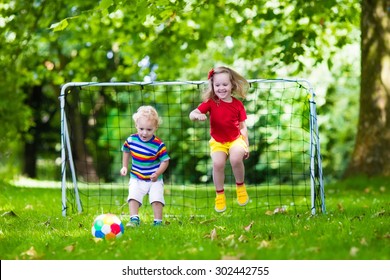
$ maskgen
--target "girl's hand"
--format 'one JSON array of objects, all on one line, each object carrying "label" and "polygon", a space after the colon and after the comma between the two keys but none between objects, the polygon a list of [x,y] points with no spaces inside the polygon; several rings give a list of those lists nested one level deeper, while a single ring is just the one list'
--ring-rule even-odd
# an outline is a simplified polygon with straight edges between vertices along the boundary
[{"label": "girl's hand", "polygon": [[207,116],[204,114],[197,114],[195,117],[196,120],[203,121],[207,120]]},{"label": "girl's hand", "polygon": [[190,113],[189,118],[193,121],[205,121],[207,118],[206,114],[203,114],[199,109],[195,109]]}]

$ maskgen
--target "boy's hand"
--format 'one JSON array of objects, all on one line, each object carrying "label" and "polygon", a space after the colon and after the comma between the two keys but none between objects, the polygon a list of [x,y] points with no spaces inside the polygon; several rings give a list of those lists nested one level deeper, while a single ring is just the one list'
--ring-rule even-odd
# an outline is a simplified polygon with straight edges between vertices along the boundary
[{"label": "boy's hand", "polygon": [[153,182],[156,182],[158,178],[158,175],[155,173],[154,173],[150,176],[150,180]]},{"label": "boy's hand", "polygon": [[120,173],[122,176],[126,176],[127,174],[127,168],[126,167],[122,167],[120,171]]}]

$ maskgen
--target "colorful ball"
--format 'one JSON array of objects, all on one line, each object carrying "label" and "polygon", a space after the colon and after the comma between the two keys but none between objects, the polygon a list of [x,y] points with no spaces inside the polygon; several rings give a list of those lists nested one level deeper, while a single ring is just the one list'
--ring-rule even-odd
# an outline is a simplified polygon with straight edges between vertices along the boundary
[{"label": "colorful ball", "polygon": [[121,221],[116,215],[112,214],[102,214],[95,218],[95,219],[92,224],[92,233],[93,237],[98,238],[110,240],[108,239],[114,239],[118,238],[122,236],[124,232],[124,227]]}]

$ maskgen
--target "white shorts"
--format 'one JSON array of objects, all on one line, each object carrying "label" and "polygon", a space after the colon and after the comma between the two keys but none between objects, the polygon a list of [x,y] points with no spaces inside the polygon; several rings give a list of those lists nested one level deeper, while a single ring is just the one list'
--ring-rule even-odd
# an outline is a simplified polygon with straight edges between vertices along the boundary
[{"label": "white shorts", "polygon": [[164,184],[162,179],[158,180],[155,182],[149,181],[145,181],[134,178],[130,178],[129,185],[129,194],[127,199],[128,203],[131,199],[138,201],[142,206],[143,199],[146,194],[149,194],[149,203],[157,202],[161,202],[165,206],[164,193]]}]

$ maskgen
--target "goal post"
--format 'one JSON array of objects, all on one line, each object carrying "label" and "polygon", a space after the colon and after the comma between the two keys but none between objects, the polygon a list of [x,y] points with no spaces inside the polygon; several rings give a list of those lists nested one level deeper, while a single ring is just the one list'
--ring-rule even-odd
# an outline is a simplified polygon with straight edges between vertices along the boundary
[{"label": "goal post", "polygon": [[[151,105],[156,108],[163,122],[156,132],[166,145],[171,158],[169,168],[164,175],[166,207],[165,213],[175,215],[179,213],[208,213],[214,209],[215,189],[212,182],[212,166],[209,154],[209,122],[191,122],[188,116],[190,111],[197,107],[201,101],[201,95],[207,85],[208,81],[173,81],[171,82],[95,82],[74,82],[63,85],[59,96],[61,111],[61,169],[62,215],[66,216],[68,211],[77,212],[92,211],[97,213],[106,212],[127,212],[126,200],[128,192],[128,177],[122,177],[119,173],[121,166],[121,147],[126,138],[136,130],[131,115],[142,105]],[[249,79],[250,88],[247,97],[243,102],[248,116],[247,122],[250,146],[250,157],[245,161],[246,179],[250,200],[247,206],[241,207],[236,205],[233,191],[234,179],[229,163],[225,171],[226,178],[225,185],[228,201],[228,208],[246,211],[284,211],[307,212],[312,215],[326,212],[320,148],[320,141],[316,110],[315,93],[309,81],[302,79]]]}]

